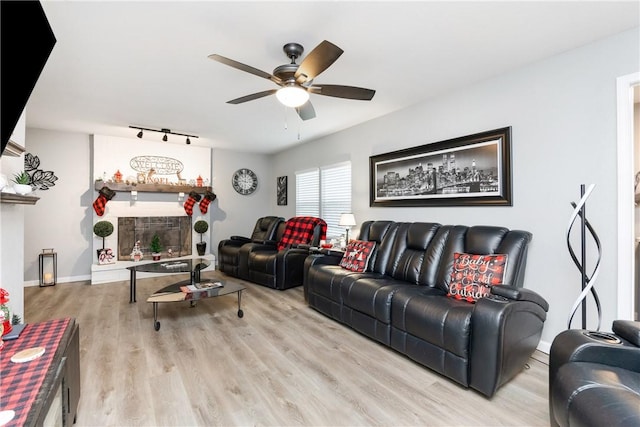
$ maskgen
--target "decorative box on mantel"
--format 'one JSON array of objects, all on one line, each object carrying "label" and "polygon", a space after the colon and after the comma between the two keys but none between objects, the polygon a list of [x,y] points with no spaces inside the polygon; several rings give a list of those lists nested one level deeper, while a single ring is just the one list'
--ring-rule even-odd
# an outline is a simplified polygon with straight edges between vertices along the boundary
[{"label": "decorative box on mantel", "polygon": [[148,184],[138,183],[129,184],[112,182],[99,180],[96,180],[94,188],[97,192],[105,186],[117,192],[129,192],[133,191],[144,192],[171,193],[188,193],[192,191],[203,194],[207,191],[212,191],[212,187],[208,186],[200,186],[202,187],[187,185],[157,184],[153,183]]}]

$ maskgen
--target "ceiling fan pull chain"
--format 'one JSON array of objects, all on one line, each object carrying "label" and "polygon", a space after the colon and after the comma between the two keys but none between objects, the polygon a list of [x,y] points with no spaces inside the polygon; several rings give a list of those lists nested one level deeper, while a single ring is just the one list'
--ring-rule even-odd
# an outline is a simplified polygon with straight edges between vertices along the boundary
[{"label": "ceiling fan pull chain", "polygon": [[283,108],[284,126],[284,130],[288,130],[287,114],[287,108],[285,107]]}]

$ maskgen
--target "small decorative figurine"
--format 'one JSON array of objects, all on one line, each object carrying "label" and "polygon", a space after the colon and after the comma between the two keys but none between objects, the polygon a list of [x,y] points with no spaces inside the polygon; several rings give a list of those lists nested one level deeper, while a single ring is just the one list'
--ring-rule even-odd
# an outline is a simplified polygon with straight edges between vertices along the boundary
[{"label": "small decorative figurine", "polygon": [[140,249],[140,242],[138,239],[135,244],[131,253],[131,260],[134,261],[139,261],[143,259],[143,254],[141,250]]}]

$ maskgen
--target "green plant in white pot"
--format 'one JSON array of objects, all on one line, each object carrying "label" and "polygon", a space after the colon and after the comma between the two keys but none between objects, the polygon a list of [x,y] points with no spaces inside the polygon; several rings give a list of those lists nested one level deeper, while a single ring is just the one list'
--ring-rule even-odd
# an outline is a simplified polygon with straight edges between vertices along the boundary
[{"label": "green plant in white pot", "polygon": [[160,260],[161,256],[162,247],[161,245],[159,236],[156,234],[153,235],[149,248],[151,250],[152,254],[152,259],[155,260]]},{"label": "green plant in white pot", "polygon": [[14,185],[14,189],[17,194],[24,195],[28,194],[32,192],[32,188],[30,184],[31,178],[26,171],[22,171],[21,173],[15,174],[13,179]]},{"label": "green plant in white pot", "polygon": [[194,225],[194,230],[200,234],[200,242],[196,244],[197,251],[199,256],[203,256],[206,251],[206,242],[203,241],[203,234],[207,232],[209,227],[207,222],[203,220],[197,220]]}]

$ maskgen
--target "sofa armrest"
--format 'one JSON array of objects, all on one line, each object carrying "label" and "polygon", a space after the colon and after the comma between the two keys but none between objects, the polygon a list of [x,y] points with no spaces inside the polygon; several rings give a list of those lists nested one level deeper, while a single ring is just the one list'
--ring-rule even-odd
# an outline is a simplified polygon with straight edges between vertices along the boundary
[{"label": "sofa armrest", "polygon": [[549,356],[549,370],[550,380],[554,378],[557,371],[562,365],[572,362],[586,362],[618,367],[640,373],[640,348],[625,340],[615,341],[616,336],[611,335],[612,340],[608,338],[606,333],[596,333],[579,329],[570,329],[562,332],[555,337],[552,343]]},{"label": "sofa armrest", "polygon": [[243,236],[232,236],[231,235],[230,240],[242,243],[247,243],[251,242],[251,239]]},{"label": "sofa armrest", "polygon": [[612,330],[615,334],[628,341],[637,347],[640,347],[640,321],[619,320],[615,320],[612,326]]},{"label": "sofa armrest", "polygon": [[546,315],[545,304],[541,305],[537,298],[533,297],[534,302],[526,298],[532,296],[527,292],[520,292],[512,295],[521,299],[499,296],[492,296],[478,300],[475,305],[471,320],[472,333],[469,353],[471,370],[469,385],[490,398],[500,386],[508,381],[521,371],[538,345]]},{"label": "sofa armrest", "polygon": [[491,294],[511,300],[522,301],[529,301],[537,304],[547,312],[549,308],[548,302],[542,297],[534,291],[524,288],[520,288],[508,285],[491,286]]}]

